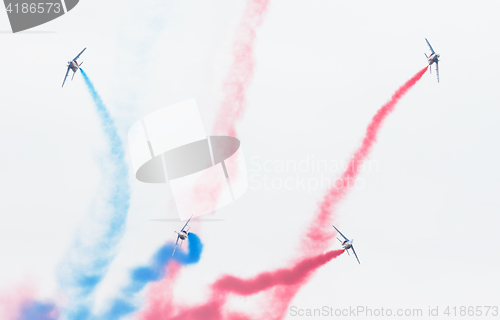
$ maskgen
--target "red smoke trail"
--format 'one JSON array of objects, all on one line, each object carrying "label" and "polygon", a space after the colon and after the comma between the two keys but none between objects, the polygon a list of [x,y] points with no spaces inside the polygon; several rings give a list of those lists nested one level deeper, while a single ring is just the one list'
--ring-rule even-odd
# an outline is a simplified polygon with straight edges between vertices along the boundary
[{"label": "red smoke trail", "polygon": [[26,281],[24,284],[5,290],[7,292],[0,292],[0,319],[5,320],[26,320],[37,319],[42,320],[59,319],[59,310],[54,303],[49,302],[45,303],[36,298],[37,294],[36,286],[33,284]]},{"label": "red smoke trail", "polygon": [[235,39],[233,45],[233,62],[225,79],[223,85],[223,89],[225,97],[218,111],[213,130],[213,135],[227,135],[236,137],[236,122],[240,120],[243,116],[246,108],[246,91],[253,77],[255,64],[253,54],[256,35],[256,30],[261,24],[269,4],[269,0],[248,0],[242,18],[236,31]]},{"label": "red smoke trail", "polygon": [[[394,109],[399,100],[406,94],[408,90],[414,86],[427,70],[429,66],[426,66],[398,89],[393,95],[390,100],[379,109],[372,119],[366,130],[366,132],[360,147],[354,152],[345,171],[338,180],[340,184],[335,183],[326,193],[321,201],[318,205],[318,211],[312,220],[306,235],[302,242],[304,250],[314,248],[315,252],[319,252],[323,251],[330,246],[329,240],[333,239],[335,233],[332,232],[331,223],[333,213],[337,204],[344,198],[353,182],[357,177],[360,167],[366,159],[373,146],[376,141],[377,135],[382,124],[386,118]],[[320,226],[321,230],[317,230]]]},{"label": "red smoke trail", "polygon": [[[213,135],[224,135],[236,137],[236,124],[244,115],[247,106],[246,97],[246,91],[250,84],[254,74],[255,63],[254,58],[254,45],[256,37],[256,30],[261,25],[269,4],[270,0],[248,0],[241,19],[236,31],[235,38],[233,44],[233,61],[225,78],[222,89],[225,95],[217,114],[213,129]],[[238,179],[237,164],[238,158],[234,157],[229,160],[228,166],[228,174],[233,180]],[[212,194],[216,195],[216,200],[218,197],[217,189]]]},{"label": "red smoke trail", "polygon": [[26,284],[13,288],[0,293],[0,319],[13,320],[19,318],[21,313],[22,305],[27,301],[33,300],[32,297],[34,297],[36,291],[33,286]]},{"label": "red smoke trail", "polygon": [[[236,137],[236,122],[243,117],[246,107],[246,91],[253,77],[255,64],[253,56],[253,50],[256,37],[256,30],[262,22],[268,7],[269,0],[248,0],[239,24],[236,30],[235,37],[233,41],[233,61],[224,80],[222,89],[225,96],[217,113],[213,129],[213,135],[226,135]],[[204,173],[202,177],[189,195],[189,199],[197,198],[196,202],[191,202],[193,212],[202,212],[206,210],[197,210],[197,208],[212,208],[211,212],[215,212],[223,187],[226,183],[215,178],[211,178],[210,175],[215,173]],[[238,178],[237,163],[238,159],[233,157],[225,162],[228,174],[234,182]],[[204,183],[204,181],[210,181],[210,184]]]},{"label": "red smoke trail", "polygon": [[158,282],[150,285],[148,289],[148,295],[145,309],[141,312],[139,312],[138,319],[161,320],[166,319],[165,316],[169,315],[173,309],[172,296],[172,289],[181,267],[179,263],[172,261],[166,267],[166,274],[165,278]]},{"label": "red smoke trail", "polygon": [[[267,301],[273,301],[273,312],[266,319],[281,319],[285,316],[287,308],[291,301],[303,284],[307,282],[308,278],[312,271],[340,254],[342,250],[337,255],[333,254],[339,251],[331,251],[325,254],[330,257],[329,259],[318,253],[323,251],[331,245],[330,241],[335,234],[329,226],[337,204],[343,199],[349,189],[349,183],[357,177],[360,166],[368,155],[375,142],[379,130],[384,120],[394,109],[397,103],[406,93],[423,75],[429,66],[426,66],[396,91],[388,102],[379,109],[368,126],[361,145],[353,154],[345,172],[341,176],[341,184],[332,186],[318,205],[318,210],[312,220],[307,232],[303,237],[302,243],[301,257],[316,254],[313,258],[303,258],[290,269],[280,269],[273,272],[265,272],[249,280],[244,280],[229,276],[224,276],[212,285],[213,292],[210,300],[203,305],[192,307],[176,307],[170,304],[168,310],[160,315],[165,319],[242,319],[251,319],[250,317],[239,313],[230,313],[223,308],[229,293],[247,296],[273,288],[267,296]],[[161,318],[140,316],[140,320],[153,320]]]},{"label": "red smoke trail", "polygon": [[312,271],[323,265],[344,252],[344,250],[336,250],[305,259],[299,262],[291,269],[280,269],[270,272],[264,272],[251,279],[244,280],[231,276],[225,276],[216,281],[212,286],[215,291],[221,293],[233,293],[245,296],[251,295],[270,288],[280,285],[289,286],[303,283]]},{"label": "red smoke trail", "polygon": [[[224,276],[211,285],[212,292],[211,299],[207,302],[198,306],[185,306],[179,307],[173,306],[170,301],[160,301],[157,297],[159,292],[158,288],[163,288],[166,292],[169,289],[163,285],[152,287],[148,293],[148,300],[154,303],[151,310],[147,310],[139,315],[138,319],[143,320],[152,320],[167,319],[171,320],[182,319],[186,320],[211,319],[217,320],[228,319],[251,319],[251,317],[237,312],[228,312],[224,307],[229,294],[234,294],[242,296],[247,296],[255,294],[262,291],[278,287],[299,287],[304,284],[312,273],[316,269],[342,254],[345,250],[334,250],[316,256],[307,258],[297,263],[291,268],[284,268],[269,272],[262,273],[250,279],[243,279],[232,276]],[[166,283],[169,287],[172,283]]]},{"label": "red smoke trail", "polygon": [[[246,91],[253,77],[255,63],[253,56],[253,49],[256,36],[256,30],[262,22],[270,0],[248,0],[236,32],[233,44],[233,62],[223,83],[223,91],[225,95],[216,117],[213,129],[213,135],[227,135],[236,137],[235,123],[243,117],[246,106]],[[171,272],[167,273],[169,281],[164,281],[150,286],[148,299],[149,305],[144,312],[139,314],[139,319],[162,319],[171,318],[173,307],[171,301],[156,298],[163,291],[168,291],[172,288],[171,284],[175,280],[175,276]],[[201,184],[194,191],[201,202],[214,207],[220,197],[221,185],[217,184],[208,187]],[[199,309],[190,309],[192,315],[200,314],[200,319],[211,319],[210,313],[219,314],[221,309],[217,309],[218,300],[214,300]],[[235,172],[230,172],[231,177],[235,178]],[[187,318],[183,314],[183,320]]]},{"label": "red smoke trail", "polygon": [[[337,204],[343,199],[349,189],[349,183],[357,177],[360,166],[368,155],[375,142],[379,130],[384,120],[394,109],[397,103],[406,93],[423,75],[428,67],[426,66],[396,91],[388,102],[379,109],[368,126],[361,145],[354,153],[345,171],[341,176],[341,184],[332,186],[318,205],[318,210],[312,220],[307,232],[303,237],[302,243],[301,257],[316,254],[311,258],[302,258],[291,269],[281,269],[271,272],[264,272],[249,280],[244,280],[230,276],[225,276],[215,282],[212,286],[212,295],[209,301],[199,306],[191,307],[184,306],[177,307],[167,303],[169,308],[155,317],[150,317],[142,315],[139,319],[144,320],[169,319],[218,319],[251,319],[250,317],[239,313],[231,313],[225,310],[224,306],[229,293],[247,296],[268,290],[267,300],[273,302],[273,312],[265,319],[281,319],[285,316],[288,305],[298,291],[307,281],[312,271],[339,255],[344,251],[331,251],[324,254],[319,254],[331,245],[330,241],[335,234],[329,226]],[[149,292],[151,296],[155,292]]]},{"label": "red smoke trail", "polygon": [[[341,184],[332,186],[327,191],[322,200],[318,205],[318,209],[309,226],[306,233],[302,238],[300,251],[302,256],[314,254],[322,251],[331,246],[331,241],[334,237],[335,233],[332,229],[331,224],[335,211],[334,211],[339,202],[345,197],[353,180],[355,180],[359,172],[359,169],[368,155],[376,141],[377,135],[382,124],[385,119],[394,109],[399,100],[405,95],[408,90],[414,86],[427,70],[429,66],[426,66],[398,89],[393,95],[390,100],[379,109],[372,119],[366,130],[366,133],[360,146],[353,154],[345,171],[337,181],[341,181]],[[279,288],[266,299],[274,302],[275,310],[273,319],[280,319],[284,318],[289,304],[300,288],[300,286]]]},{"label": "red smoke trail", "polygon": [[[253,77],[255,64],[253,54],[256,35],[256,30],[261,24],[269,4],[269,0],[248,0],[241,19],[235,33],[235,37],[233,41],[233,60],[222,86],[224,94],[224,98],[217,113],[213,129],[213,135],[224,135],[236,137],[236,122],[242,118],[246,109],[246,91]],[[203,177],[194,189],[189,197],[193,198],[192,193],[196,196],[197,202],[192,204],[194,212],[201,212],[195,209],[199,204],[202,207],[212,207],[214,212],[218,201],[220,197],[222,187],[221,183],[225,185],[225,181],[216,183],[212,183],[219,180],[208,178],[209,173],[205,173]],[[227,171],[232,180],[238,179],[237,164],[238,158],[234,157],[226,162]],[[202,181],[211,181],[210,185],[200,182]]]}]

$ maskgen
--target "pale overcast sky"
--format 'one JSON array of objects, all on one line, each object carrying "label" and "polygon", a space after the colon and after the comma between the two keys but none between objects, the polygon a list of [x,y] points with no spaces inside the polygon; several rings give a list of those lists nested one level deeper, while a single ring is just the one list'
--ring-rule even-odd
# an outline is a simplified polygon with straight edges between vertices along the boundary
[{"label": "pale overcast sky", "polygon": [[[288,265],[298,248],[300,238],[325,190],[314,185],[323,179],[334,179],[359,143],[372,116],[403,83],[426,65],[427,39],[441,56],[439,85],[435,73],[425,75],[401,101],[384,124],[366,167],[360,175],[360,187],[353,189],[339,207],[336,223],[345,236],[352,237],[361,263],[344,254],[318,270],[291,303],[298,308],[348,307],[423,308],[425,316],[428,307],[499,305],[500,189],[500,94],[499,2],[495,1],[312,1],[271,0],[255,43],[255,74],[247,92],[248,108],[237,129],[247,163],[250,186],[245,196],[216,213],[224,221],[192,223],[205,246],[200,263],[184,268],[174,293],[188,303],[204,300],[207,286],[221,274],[248,276]],[[0,297],[22,284],[34,284],[39,299],[56,299],[62,296],[55,272],[84,223],[88,223],[101,185],[101,163],[106,153],[105,136],[80,73],[61,90],[66,62],[87,46],[80,60],[111,113],[126,147],[128,128],[141,117],[166,105],[196,97],[206,132],[210,132],[223,95],[222,82],[232,60],[232,40],[246,1],[109,1],[85,0],[64,16],[23,33],[12,34],[6,12],[0,13],[0,70],[1,104],[0,129],[0,215]],[[96,311],[126,282],[130,268],[146,263],[165,241],[174,241],[182,222],[155,222],[150,219],[175,219],[171,194],[166,186],[144,184],[134,179],[130,170],[131,200],[126,231],[117,249],[118,253],[97,293]],[[306,170],[278,167],[283,163],[308,165]],[[315,171],[311,167],[328,161],[331,170]],[[289,177],[297,182],[291,189],[279,186]],[[285,319],[301,319],[289,313]]]}]

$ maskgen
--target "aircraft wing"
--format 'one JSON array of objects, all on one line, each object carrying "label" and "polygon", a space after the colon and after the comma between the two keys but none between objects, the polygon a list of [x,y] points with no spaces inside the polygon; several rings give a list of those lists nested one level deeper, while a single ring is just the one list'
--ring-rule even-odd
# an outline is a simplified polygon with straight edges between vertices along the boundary
[{"label": "aircraft wing", "polygon": [[432,47],[426,38],[425,39],[427,43],[430,48],[430,49],[433,54],[435,53]]},{"label": "aircraft wing", "polygon": [[86,49],[85,47],[73,60],[74,61],[76,61],[79,57]]},{"label": "aircraft wing", "polygon": [[71,68],[72,67],[68,66],[67,71],[62,84],[62,88],[64,86],[65,82]]},{"label": "aircraft wing", "polygon": [[360,264],[360,262],[356,253],[353,246],[351,246],[351,248],[359,264]]},{"label": "aircraft wing", "polygon": [[174,248],[172,255],[173,256],[175,252],[176,248],[178,244],[179,236],[177,236],[177,238]]},{"label": "aircraft wing", "polygon": [[342,237],[346,240],[348,240],[336,227],[332,225]]},{"label": "aircraft wing", "polygon": [[184,229],[187,225],[191,219],[193,217],[191,216],[183,227],[180,232],[184,231]]},{"label": "aircraft wing", "polygon": [[439,82],[439,72],[438,65],[438,61],[435,62],[436,66],[436,70],[437,78],[438,84]]}]

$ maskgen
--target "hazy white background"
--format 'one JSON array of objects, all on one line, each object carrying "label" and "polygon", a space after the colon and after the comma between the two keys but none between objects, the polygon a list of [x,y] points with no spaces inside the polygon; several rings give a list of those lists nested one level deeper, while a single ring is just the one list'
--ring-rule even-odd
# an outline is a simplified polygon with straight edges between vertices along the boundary
[{"label": "hazy white background", "polygon": [[[291,303],[300,308],[367,306],[373,308],[419,308],[455,306],[498,305],[499,269],[500,154],[499,150],[500,122],[498,14],[499,4],[495,1],[283,1],[272,0],[262,26],[258,29],[255,47],[256,67],[244,119],[237,127],[248,165],[250,188],[244,197],[216,213],[226,221],[193,223],[193,229],[206,245],[200,263],[184,268],[176,292],[179,301],[204,301],[207,287],[221,273],[248,276],[287,265],[297,252],[299,241],[325,189],[264,187],[264,176],[276,185],[288,178],[301,179],[335,178],[340,172],[258,170],[284,162],[345,162],[357,146],[371,117],[395,90],[427,64],[423,52],[429,53],[425,36],[441,56],[441,84],[429,73],[406,95],[384,125],[369,160],[374,165],[360,176],[365,187],[353,190],[341,205],[335,222],[348,237],[353,237],[361,264],[344,254],[320,269]],[[99,163],[106,160],[105,139],[94,107],[79,73],[61,89],[66,62],[87,46],[80,60],[115,120],[126,146],[128,127],[139,118],[163,106],[193,97],[197,99],[207,133],[210,129],[223,96],[221,84],[231,63],[233,35],[244,6],[244,1],[84,1],[61,18],[19,34],[11,34],[6,12],[0,14],[0,111],[0,215],[0,283],[2,295],[25,283],[37,284],[39,298],[60,297],[55,271],[75,238],[80,225],[86,223],[103,174]],[[174,204],[166,186],[142,184],[134,179],[130,171],[132,196],[126,231],[108,275],[98,290],[98,311],[127,280],[129,269],[146,262],[164,241],[173,241],[182,223],[153,222],[149,219],[171,218]]]}]

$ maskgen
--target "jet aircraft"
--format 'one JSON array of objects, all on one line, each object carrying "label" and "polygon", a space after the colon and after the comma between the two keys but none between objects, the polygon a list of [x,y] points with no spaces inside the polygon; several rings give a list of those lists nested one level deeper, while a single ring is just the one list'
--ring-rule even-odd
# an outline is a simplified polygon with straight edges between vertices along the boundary
[{"label": "jet aircraft", "polygon": [[83,62],[79,65],[77,61],[77,60],[82,53],[87,49],[85,47],[73,60],[69,61],[68,62],[67,71],[62,84],[62,88],[64,86],[65,82],[70,70],[74,71],[73,72],[73,75],[71,80],[73,80],[75,74],[80,68],[80,67],[83,63]]},{"label": "jet aircraft", "polygon": [[344,239],[344,240],[337,238],[341,243],[344,250],[349,254],[349,253],[348,249],[352,249],[353,252],[359,264],[360,264],[360,262],[355,251],[352,242],[353,244],[353,239],[350,240],[341,233],[336,227],[332,225],[335,229]]},{"label": "jet aircraft", "polygon": [[428,61],[429,67],[430,65],[429,70],[431,74],[432,64],[435,63],[436,67],[437,80],[439,84],[439,73],[438,64],[440,56],[440,54],[436,54],[429,42],[425,37],[425,39],[431,51],[431,55],[430,56],[426,56],[428,55],[424,53]]},{"label": "jet aircraft", "polygon": [[173,256],[174,254],[179,241],[180,238],[181,240],[181,245],[182,247],[182,242],[188,238],[188,236],[190,227],[189,225],[187,230],[185,230],[185,229],[192,217],[193,216],[191,216],[183,227],[180,232],[174,231],[174,232],[178,234],[174,249],[172,255]]}]

